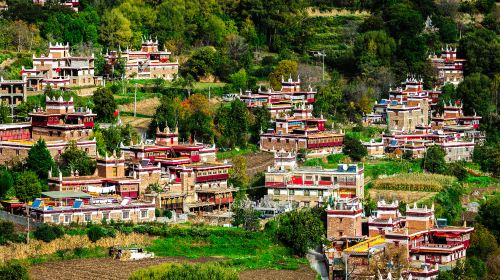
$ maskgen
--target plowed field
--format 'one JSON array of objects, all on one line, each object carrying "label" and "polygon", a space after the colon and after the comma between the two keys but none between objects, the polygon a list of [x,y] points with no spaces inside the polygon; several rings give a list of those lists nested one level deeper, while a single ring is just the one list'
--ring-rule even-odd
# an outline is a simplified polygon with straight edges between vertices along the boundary
[{"label": "plowed field", "polygon": [[96,280],[100,279],[107,280],[127,279],[133,271],[147,267],[161,264],[167,262],[203,262],[216,260],[213,258],[205,258],[192,260],[180,257],[158,257],[158,258],[135,261],[122,261],[109,258],[99,259],[81,259],[53,262],[49,262],[37,265],[33,265],[30,270],[30,279],[35,280],[45,280],[49,279],[72,280],[77,279]]},{"label": "plowed field", "polygon": [[[110,280],[127,279],[133,271],[147,267],[161,264],[167,262],[177,262],[181,263],[190,262],[205,262],[218,260],[215,258],[210,258],[188,259],[180,257],[161,257],[157,258],[137,261],[121,261],[108,258],[102,259],[82,259],[54,262],[50,262],[32,266],[30,270],[30,279],[35,280],[45,280],[49,279],[72,280],[78,279],[93,280]],[[316,273],[311,269],[307,267],[302,267],[297,270],[277,270],[267,269],[244,271],[240,273],[240,279],[245,280],[269,280],[280,279],[284,280],[291,279],[312,280],[316,278]]]}]

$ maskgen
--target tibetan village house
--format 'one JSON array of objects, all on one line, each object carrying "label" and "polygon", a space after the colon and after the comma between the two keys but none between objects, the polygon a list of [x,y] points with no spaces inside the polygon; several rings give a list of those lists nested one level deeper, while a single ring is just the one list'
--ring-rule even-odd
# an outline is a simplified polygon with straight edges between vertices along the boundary
[{"label": "tibetan village house", "polygon": [[250,91],[246,91],[244,94],[240,93],[237,97],[246,104],[248,108],[261,107],[266,107],[270,112],[272,119],[285,116],[293,113],[295,107],[305,104],[308,107],[314,103],[316,91],[315,91],[310,87],[304,91],[301,87],[300,77],[294,82],[291,77],[286,82],[282,77],[282,86],[281,90],[277,91],[270,89],[266,91],[259,89],[257,94],[254,94]]},{"label": "tibetan village house", "polygon": [[155,203],[133,202],[128,198],[125,198],[119,202],[114,200],[106,201],[98,199],[94,201],[92,198],[86,202],[77,198],[71,205],[65,206],[57,206],[45,205],[45,201],[41,199],[36,199],[30,207],[30,216],[39,222],[45,223],[67,225],[71,223],[77,223],[81,224],[88,223],[100,223],[103,221],[119,221],[136,223],[151,222],[155,221]]},{"label": "tibetan village house", "polygon": [[466,60],[464,59],[457,58],[457,49],[450,47],[447,45],[445,49],[441,49],[441,55],[439,58],[436,54],[429,55],[429,59],[433,67],[437,73],[438,80],[437,83],[438,86],[442,86],[448,83],[450,83],[456,86],[464,79],[463,72],[463,65]]},{"label": "tibetan village house", "polygon": [[94,76],[94,55],[88,56],[72,56],[70,53],[70,48],[69,44],[58,43],[54,44],[49,43],[49,52],[47,56],[43,55],[39,57],[33,56],[33,68],[29,69],[23,67],[21,71],[23,81],[27,81],[27,89],[35,91],[40,91],[50,86],[51,88],[60,89],[76,87],[99,86],[103,84],[102,77]]},{"label": "tibetan village house", "polygon": [[[337,169],[326,169],[318,167],[306,167],[290,169],[286,170],[285,166],[277,168],[269,168],[265,175],[265,186],[267,189],[267,194],[272,200],[287,201],[298,207],[313,207],[321,205],[325,202],[332,198],[349,197],[364,197],[364,168],[354,164],[348,165],[344,164],[340,164]],[[287,154],[282,152],[281,154]]]},{"label": "tibetan village house", "polygon": [[107,54],[107,62],[112,68],[120,58],[125,60],[125,74],[127,78],[146,79],[156,79],[173,80],[177,75],[179,67],[179,61],[171,62],[171,52],[166,50],[162,51],[159,50],[158,40],[149,39],[143,38],[141,49],[136,51],[130,50],[128,48],[124,51],[112,51]]},{"label": "tibetan village house", "polygon": [[32,145],[34,145],[38,139],[44,139],[52,156],[57,160],[58,156],[62,153],[70,141],[75,141],[76,146],[85,151],[91,156],[96,156],[96,140],[89,140],[94,124],[94,119],[96,115],[90,109],[76,108],[75,110],[72,98],[66,102],[62,97],[56,98],[52,98],[46,97],[46,110],[36,109],[29,114],[31,118],[31,123],[5,124],[0,125],[0,162],[5,163],[14,160],[22,160],[27,157],[28,152]]}]

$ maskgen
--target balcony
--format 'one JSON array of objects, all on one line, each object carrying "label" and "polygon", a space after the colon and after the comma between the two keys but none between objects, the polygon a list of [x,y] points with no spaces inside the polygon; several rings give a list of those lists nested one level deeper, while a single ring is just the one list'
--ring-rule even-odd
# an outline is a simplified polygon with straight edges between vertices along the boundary
[{"label": "balcony", "polygon": [[218,181],[227,180],[229,176],[228,174],[213,174],[215,175],[197,176],[196,179],[196,183],[200,183],[214,181]]},{"label": "balcony", "polygon": [[333,141],[333,142],[315,143],[308,143],[307,147],[310,148],[318,148],[331,147],[335,147],[342,146],[342,141]]}]

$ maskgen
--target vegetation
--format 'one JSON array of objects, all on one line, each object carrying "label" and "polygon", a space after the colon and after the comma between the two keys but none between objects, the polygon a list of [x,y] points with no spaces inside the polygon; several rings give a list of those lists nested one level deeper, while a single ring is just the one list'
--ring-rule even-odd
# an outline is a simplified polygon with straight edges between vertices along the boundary
[{"label": "vegetation", "polygon": [[28,153],[28,156],[26,160],[26,165],[27,169],[35,173],[39,178],[43,179],[47,179],[48,175],[48,171],[54,168],[55,164],[53,159],[48,149],[44,140],[40,138],[31,148]]},{"label": "vegetation", "polygon": [[110,89],[106,88],[100,88],[93,93],[94,112],[97,114],[97,121],[104,122],[113,122],[117,115],[117,106],[112,93]]},{"label": "vegetation", "polygon": [[29,276],[27,268],[23,265],[19,263],[15,262],[10,262],[0,266],[0,279],[5,280],[28,280]]},{"label": "vegetation", "polygon": [[422,161],[422,168],[426,171],[433,173],[437,173],[441,174],[445,172],[446,171],[445,152],[440,146],[434,145],[435,146],[428,147],[426,152]]},{"label": "vegetation", "polygon": [[92,175],[96,168],[96,164],[95,160],[91,159],[89,154],[83,150],[79,149],[76,145],[76,142],[73,141],[68,144],[63,152],[60,157],[59,167],[63,174],[63,176],[70,176],[72,171],[76,172],[77,171],[80,176],[85,176]]},{"label": "vegetation", "polygon": [[27,202],[31,201],[36,198],[40,197],[42,189],[41,183],[40,183],[39,179],[35,173],[31,171],[24,171],[16,174],[14,182],[15,182],[14,187],[15,195],[19,200],[23,202]]},{"label": "vegetation", "polygon": [[455,177],[437,174],[411,173],[409,174],[400,174],[378,179],[374,181],[372,187],[375,189],[400,190],[415,191],[428,191],[439,192],[444,188],[453,184],[456,180]]},{"label": "vegetation", "polygon": [[368,152],[366,147],[362,145],[361,141],[348,135],[344,136],[343,149],[342,151],[344,154],[349,156],[352,160],[356,161],[360,161],[366,156]]},{"label": "vegetation", "polygon": [[175,280],[179,279],[194,280],[202,280],[206,279],[215,280],[235,280],[239,279],[238,275],[235,270],[216,263],[194,264],[196,265],[184,264],[175,264],[170,263],[139,270],[133,273],[129,279],[133,280],[138,279],[170,279]]},{"label": "vegetation", "polygon": [[61,226],[45,224],[43,224],[36,228],[34,232],[34,236],[39,240],[41,240],[45,242],[50,242],[54,240],[63,236],[64,234],[64,230]]},{"label": "vegetation", "polygon": [[314,249],[315,247],[320,245],[324,238],[325,232],[323,224],[318,214],[309,209],[303,209],[289,212],[279,216],[276,221],[275,229],[277,238],[292,249],[294,253],[302,256],[306,254],[309,249]]}]

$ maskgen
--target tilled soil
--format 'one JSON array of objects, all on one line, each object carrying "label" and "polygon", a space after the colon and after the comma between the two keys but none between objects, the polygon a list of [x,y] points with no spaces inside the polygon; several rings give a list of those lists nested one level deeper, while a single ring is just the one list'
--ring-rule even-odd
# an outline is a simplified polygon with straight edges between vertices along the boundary
[{"label": "tilled soil", "polygon": [[97,259],[80,259],[45,263],[31,266],[30,271],[30,279],[35,280],[45,280],[49,279],[72,280],[76,279],[95,280],[99,279],[108,280],[128,279],[131,273],[139,269],[164,263],[169,262],[183,263],[190,262],[194,263],[199,262],[205,262],[218,260],[215,258],[211,258],[189,259],[181,257],[160,257],[152,259],[147,259],[135,261],[122,261],[109,258]]},{"label": "tilled soil", "polygon": [[308,267],[303,266],[296,270],[274,270],[270,269],[250,270],[241,272],[239,276],[241,280],[312,280],[316,279],[317,273]]},{"label": "tilled soil", "polygon": [[[80,279],[91,280],[111,280],[128,279],[131,273],[139,269],[160,264],[169,262],[182,263],[188,262],[193,263],[215,261],[221,259],[208,257],[196,259],[189,259],[181,257],[158,257],[158,258],[133,261],[121,261],[108,258],[98,259],[80,259],[45,263],[31,266],[30,271],[30,279],[35,280],[45,280],[49,279],[68,280]],[[316,273],[310,268],[304,266],[296,270],[279,270],[265,269],[246,271],[240,272],[240,279],[245,280],[272,280],[276,279],[283,280],[302,280],[315,279]]]}]

